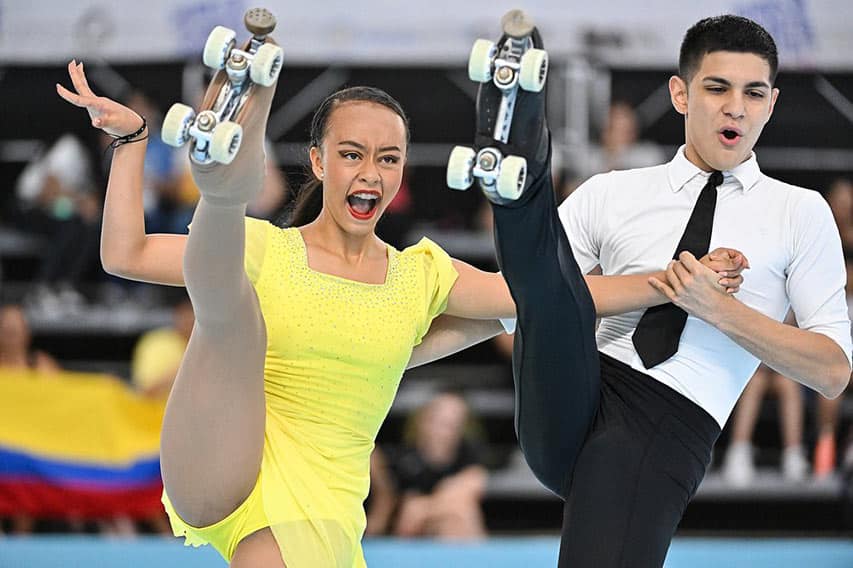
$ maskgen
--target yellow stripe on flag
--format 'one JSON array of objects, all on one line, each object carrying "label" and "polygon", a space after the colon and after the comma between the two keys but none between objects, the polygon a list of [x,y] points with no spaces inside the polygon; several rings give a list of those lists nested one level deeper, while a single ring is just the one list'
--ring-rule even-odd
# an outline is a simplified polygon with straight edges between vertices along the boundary
[{"label": "yellow stripe on flag", "polygon": [[121,381],[106,375],[62,372],[62,373],[41,374],[30,372],[0,371],[0,446],[48,458],[78,462],[93,462],[108,465],[120,465],[158,455],[160,430],[165,402],[141,397]]}]

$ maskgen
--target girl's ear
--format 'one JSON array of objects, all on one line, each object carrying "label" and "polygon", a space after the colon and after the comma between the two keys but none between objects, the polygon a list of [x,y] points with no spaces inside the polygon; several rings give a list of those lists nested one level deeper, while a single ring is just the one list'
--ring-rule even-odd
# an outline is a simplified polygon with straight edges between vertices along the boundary
[{"label": "girl's ear", "polygon": [[317,179],[322,180],[324,176],[324,169],[322,159],[322,154],[318,147],[312,146],[309,151],[309,155],[312,172]]}]

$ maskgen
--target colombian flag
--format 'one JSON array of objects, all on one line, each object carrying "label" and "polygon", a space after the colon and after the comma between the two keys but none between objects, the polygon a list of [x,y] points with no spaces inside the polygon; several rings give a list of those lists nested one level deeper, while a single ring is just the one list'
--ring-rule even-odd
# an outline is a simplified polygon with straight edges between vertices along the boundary
[{"label": "colombian flag", "polygon": [[136,518],[150,517],[161,511],[160,497],[162,489],[159,468],[159,437],[165,402],[138,397],[125,383],[105,375],[72,373],[42,374],[24,371],[0,371],[0,516],[23,514],[41,518],[56,517],[96,518],[124,515]]}]

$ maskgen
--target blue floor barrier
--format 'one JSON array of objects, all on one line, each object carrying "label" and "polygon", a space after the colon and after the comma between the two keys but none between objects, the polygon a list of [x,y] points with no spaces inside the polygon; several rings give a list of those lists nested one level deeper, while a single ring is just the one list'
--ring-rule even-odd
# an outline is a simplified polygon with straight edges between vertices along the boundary
[{"label": "blue floor barrier", "polygon": [[[210,546],[197,549],[184,547],[176,541],[153,537],[130,539],[87,537],[35,537],[0,537],[0,568],[162,568],[222,568],[226,565]],[[371,539],[364,542],[365,554],[370,568],[516,568],[556,567],[559,540],[555,537],[532,538],[493,538],[477,544],[457,544],[389,539]],[[672,545],[665,568],[853,568],[853,542],[845,540],[781,539],[712,539],[677,538]]]}]

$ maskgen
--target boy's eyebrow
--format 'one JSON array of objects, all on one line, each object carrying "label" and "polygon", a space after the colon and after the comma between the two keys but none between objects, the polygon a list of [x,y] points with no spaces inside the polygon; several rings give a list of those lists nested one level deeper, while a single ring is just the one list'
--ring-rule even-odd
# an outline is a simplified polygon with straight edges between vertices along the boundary
[{"label": "boy's eyebrow", "polygon": [[[718,83],[727,86],[732,86],[731,82],[725,78],[713,76],[708,76],[703,78],[703,81],[708,81]],[[762,88],[771,89],[770,85],[766,82],[762,81],[751,81],[744,86],[747,88]]]},{"label": "boy's eyebrow", "polygon": [[[353,146],[361,150],[366,150],[365,146],[357,142],[348,140],[345,140],[338,143],[339,146],[344,145],[348,145]],[[386,147],[378,148],[380,152],[392,151],[403,152],[398,146],[387,146]]]}]

